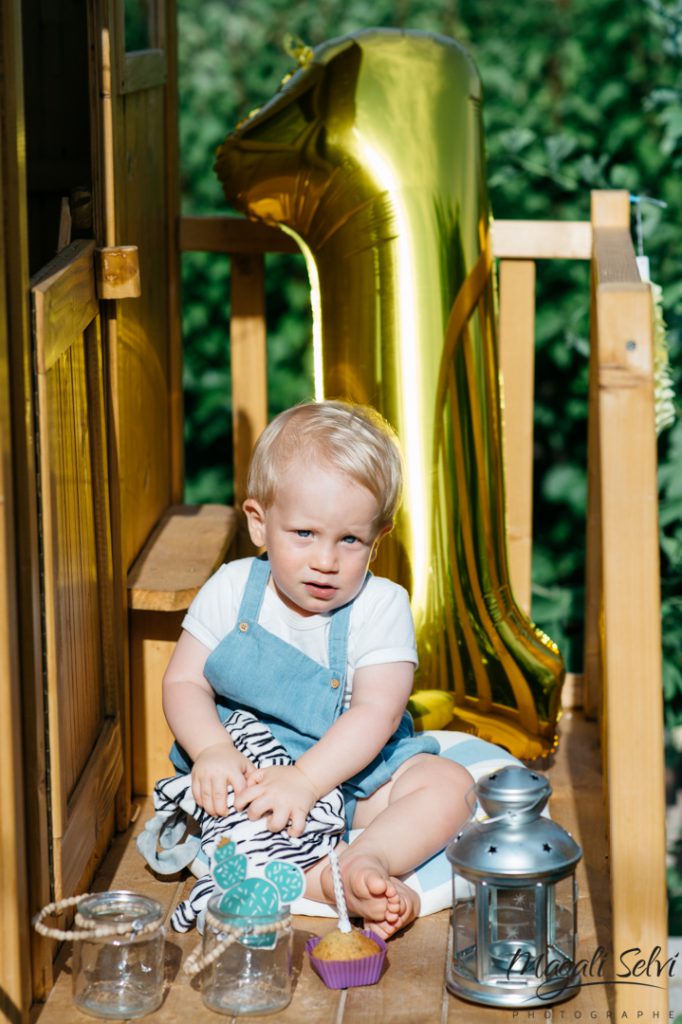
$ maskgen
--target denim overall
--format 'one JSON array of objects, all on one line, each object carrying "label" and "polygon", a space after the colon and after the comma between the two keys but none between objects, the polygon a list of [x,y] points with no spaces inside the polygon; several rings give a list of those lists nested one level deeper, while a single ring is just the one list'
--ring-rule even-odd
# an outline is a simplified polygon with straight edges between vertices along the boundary
[{"label": "denim overall", "polygon": [[[269,563],[266,556],[254,559],[242,599],[234,629],[228,633],[207,658],[203,672],[217,695],[216,703],[222,722],[237,708],[251,711],[267,726],[295,761],[323,736],[342,712],[347,669],[348,631],[352,602],[331,612],[328,642],[328,668],[260,626],[257,621],[270,575]],[[357,799],[367,797],[389,780],[400,765],[413,755],[424,752],[438,754],[440,747],[435,739],[425,735],[415,736],[411,717],[406,710],[396,731],[379,754],[364,768],[341,786],[346,804],[346,820],[350,829]],[[182,773],[191,770],[190,762],[176,743],[171,752],[171,761]]]}]

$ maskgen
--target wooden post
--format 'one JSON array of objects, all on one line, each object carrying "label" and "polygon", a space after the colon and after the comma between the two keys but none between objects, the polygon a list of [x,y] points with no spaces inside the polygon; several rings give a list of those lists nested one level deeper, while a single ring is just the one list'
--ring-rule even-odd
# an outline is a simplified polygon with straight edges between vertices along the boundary
[{"label": "wooden post", "polygon": [[[13,246],[7,253],[5,243],[14,241],[5,220],[0,220],[0,672],[3,682],[0,692],[0,742],[2,746],[4,770],[0,779],[0,797],[7,824],[0,847],[0,906],[3,924],[0,934],[0,986],[3,995],[0,1013],[6,1020],[27,1021],[30,992],[26,827],[24,814],[26,780],[24,775],[21,712],[22,692],[30,688],[30,680],[21,678],[19,653],[17,593],[16,536],[12,463],[12,444],[10,361],[11,314],[8,308],[7,281],[8,264],[15,261],[17,249]],[[4,210],[8,197],[5,193],[6,164],[0,156],[0,209]],[[34,800],[36,818],[40,819],[43,801]],[[6,70],[5,54],[0,51],[0,69]],[[10,19],[2,16],[2,29],[6,30]],[[0,138],[0,149],[8,141],[3,134]]]},{"label": "wooden post", "polygon": [[[121,452],[118,389],[118,325],[116,300],[109,299],[101,303],[103,330],[103,351],[108,379],[107,400],[110,435],[109,442],[111,533],[115,599],[114,606],[115,628],[119,634],[121,649],[119,695],[123,749],[123,774],[117,797],[116,825],[119,830],[126,829],[131,813],[131,734],[128,632],[127,623],[127,596],[122,546],[121,497],[119,472]],[[101,100],[99,114],[101,129],[101,180],[103,196],[103,211],[102,224],[105,247],[114,247],[116,238],[116,205],[115,186],[111,40],[109,29],[103,26],[100,36],[100,62]]]},{"label": "wooden post", "polygon": [[[596,333],[596,300],[595,291],[599,284],[593,271],[591,283],[591,350],[589,375],[588,448],[588,472],[584,628],[584,710],[587,717],[595,718],[600,715],[602,702],[601,625],[602,589],[601,576],[602,567],[601,548],[601,512],[598,447],[599,419],[598,349]],[[621,191],[594,191],[591,196],[591,216],[593,233],[596,229],[630,231],[630,212],[629,193]],[[633,262],[621,268],[620,279],[632,278]],[[630,259],[634,262],[631,245],[624,250],[630,253]],[[605,268],[604,273],[613,275],[614,270]]]},{"label": "wooden post", "polygon": [[163,38],[158,41],[165,51],[167,60],[167,72],[165,114],[166,152],[166,203],[168,222],[168,244],[167,249],[169,377],[171,492],[171,502],[181,503],[184,496],[184,443],[183,360],[181,320],[181,271],[179,245],[180,186],[179,180],[177,31],[176,0],[166,0],[164,13]]},{"label": "wooden post", "polygon": [[[232,310],[230,330],[234,451],[234,506],[239,512],[246,495],[246,480],[251,452],[258,437],[267,424],[268,416],[264,281],[264,260],[262,255],[233,256],[231,263],[231,306]],[[242,518],[238,543],[239,554],[248,552],[248,541]]]},{"label": "wooden post", "polygon": [[528,260],[502,260],[499,267],[500,278],[499,350],[503,389],[503,432],[509,572],[514,596],[521,609],[530,615],[531,600],[532,516],[534,369],[535,319],[535,262]]},{"label": "wooden post", "polygon": [[28,293],[28,241],[24,99],[21,25],[24,8],[20,0],[8,0],[0,5],[0,278],[0,449],[3,465],[0,476],[2,490],[0,576],[3,595],[0,599],[0,670],[2,674],[2,742],[4,770],[0,792],[5,824],[0,857],[2,928],[0,943],[0,1006],[7,1018],[19,1024],[28,1021],[31,997],[44,998],[53,981],[52,945],[29,928],[30,916],[50,898],[50,860],[47,799],[42,647],[40,615],[40,565],[37,505],[33,370]]},{"label": "wooden post", "polygon": [[[598,457],[598,475],[592,478],[600,497],[599,535],[601,559],[603,646],[603,705],[613,930],[614,970],[622,969],[618,956],[638,946],[645,958],[659,946],[665,959],[667,934],[662,683],[656,460],[652,363],[652,315],[650,287],[639,282],[628,228],[612,225],[623,222],[627,193],[602,196],[595,205],[594,255],[597,368],[593,382],[598,390],[598,435],[591,448]],[[666,971],[641,985],[616,985],[614,1019],[644,1014],[667,1016]]]}]

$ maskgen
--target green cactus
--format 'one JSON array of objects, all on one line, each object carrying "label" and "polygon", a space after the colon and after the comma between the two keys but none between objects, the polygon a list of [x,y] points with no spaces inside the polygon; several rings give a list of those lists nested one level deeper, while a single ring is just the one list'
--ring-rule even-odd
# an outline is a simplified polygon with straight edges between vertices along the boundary
[{"label": "green cactus", "polygon": [[[276,914],[285,905],[301,896],[305,888],[305,880],[302,870],[296,865],[274,859],[265,866],[265,877],[247,877],[248,861],[245,855],[237,852],[235,844],[228,841],[216,847],[212,871],[215,882],[224,892],[219,904],[219,910],[236,918],[235,925],[246,930],[253,918]],[[273,948],[276,940],[276,931],[253,935],[244,935],[239,939],[244,944],[252,947]]]}]

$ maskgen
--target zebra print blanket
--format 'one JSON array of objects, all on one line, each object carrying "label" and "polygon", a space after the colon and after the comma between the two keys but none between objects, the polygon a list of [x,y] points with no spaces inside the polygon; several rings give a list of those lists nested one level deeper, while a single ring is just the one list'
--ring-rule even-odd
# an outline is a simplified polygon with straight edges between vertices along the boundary
[{"label": "zebra print blanket", "polygon": [[[218,888],[211,873],[212,858],[217,842],[226,837],[237,844],[238,852],[247,855],[251,870],[261,868],[272,858],[292,862],[304,870],[323,858],[342,839],[345,829],[344,804],[341,792],[337,787],[318,801],[309,813],[305,831],[301,837],[292,837],[284,830],[275,834],[264,827],[262,820],[250,821],[245,811],[234,810],[232,788],[228,793],[228,814],[223,817],[213,817],[196,805],[191,790],[191,776],[182,774],[159,780],[154,789],[153,798],[155,814],[137,839],[137,847],[155,872],[172,875],[187,866],[198,878],[188,897],[172,913],[171,924],[174,930],[185,933],[196,923],[203,926],[203,913],[210,897]],[[276,741],[269,729],[248,712],[237,709],[224,724],[237,749],[258,767],[292,764],[292,760],[283,746]]]}]

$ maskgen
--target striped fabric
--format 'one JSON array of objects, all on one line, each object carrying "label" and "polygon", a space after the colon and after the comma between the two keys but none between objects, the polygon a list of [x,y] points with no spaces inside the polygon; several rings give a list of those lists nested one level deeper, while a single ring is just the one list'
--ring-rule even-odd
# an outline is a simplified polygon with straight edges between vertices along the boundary
[{"label": "striped fabric", "polygon": [[[297,864],[303,871],[326,856],[342,837],[345,830],[344,804],[340,789],[335,789],[317,802],[309,813],[305,831],[301,837],[291,837],[286,830],[274,833],[265,828],[262,820],[250,821],[245,811],[237,812],[233,806],[233,791],[228,792],[228,814],[223,817],[213,817],[197,806],[191,792],[191,776],[182,774],[160,780],[155,786],[153,797],[156,814],[138,839],[138,848],[153,869],[161,874],[172,874],[186,866],[199,877],[188,897],[178,905],[171,918],[172,928],[181,932],[189,930],[203,914],[209,898],[218,888],[211,875],[211,861],[217,843],[226,837],[237,845],[238,852],[247,856],[251,870],[261,868],[274,859]],[[237,749],[259,767],[291,764],[291,758],[266,727],[248,712],[236,710],[225,724]]]},{"label": "striped fabric", "polygon": [[[323,858],[344,834],[343,799],[336,789],[312,808],[305,834],[294,840],[285,833],[273,834],[233,810],[224,818],[212,818],[195,805],[191,793],[189,776],[181,775],[158,782],[154,794],[156,814],[138,840],[138,846],[152,867],[160,873],[174,873],[187,865],[198,878],[189,897],[178,906],[172,917],[172,926],[179,931],[187,931],[198,918],[201,926],[204,909],[215,887],[210,871],[211,857],[217,840],[227,835],[252,862],[261,865],[271,858],[294,861],[303,869]],[[439,742],[440,754],[466,767],[475,781],[500,767],[520,762],[502,748],[468,734],[439,730],[428,732]],[[444,849],[402,878],[420,895],[422,916],[442,910],[452,904],[452,876],[450,864]],[[254,748],[261,765],[290,763],[288,756],[265,727],[248,713],[237,711],[227,723],[237,748],[254,761]],[[292,913],[321,917],[336,917],[335,909],[325,904],[302,897],[291,904]],[[197,834],[188,838],[184,835],[189,819]],[[350,834],[350,843],[362,832],[357,829]],[[467,884],[457,878],[457,887]],[[472,810],[479,817],[480,811],[472,806]]]}]

